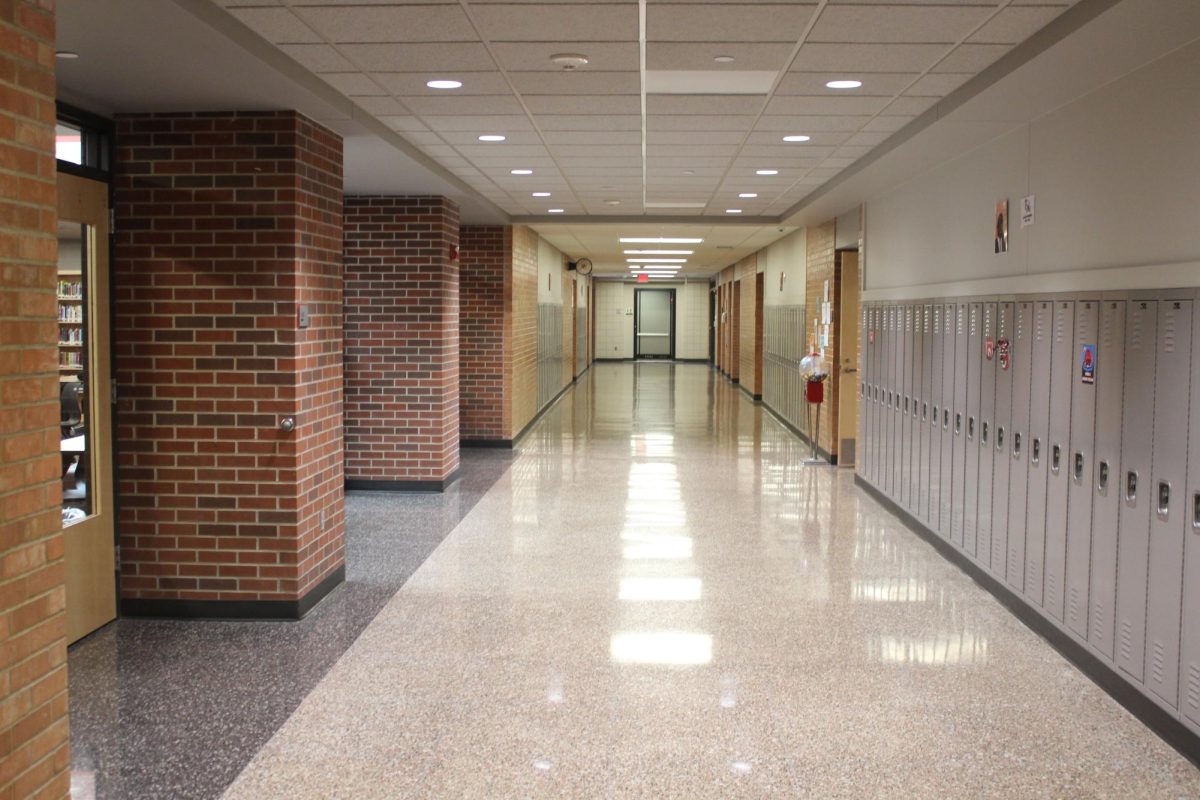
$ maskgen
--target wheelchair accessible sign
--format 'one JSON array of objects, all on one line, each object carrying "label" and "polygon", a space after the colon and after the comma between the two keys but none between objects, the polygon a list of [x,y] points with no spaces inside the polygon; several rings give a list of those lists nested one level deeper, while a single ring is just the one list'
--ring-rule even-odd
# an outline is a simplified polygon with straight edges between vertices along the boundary
[{"label": "wheelchair accessible sign", "polygon": [[1082,345],[1081,358],[1081,380],[1083,384],[1094,384],[1095,380],[1096,354],[1096,349],[1095,345],[1089,344]]}]

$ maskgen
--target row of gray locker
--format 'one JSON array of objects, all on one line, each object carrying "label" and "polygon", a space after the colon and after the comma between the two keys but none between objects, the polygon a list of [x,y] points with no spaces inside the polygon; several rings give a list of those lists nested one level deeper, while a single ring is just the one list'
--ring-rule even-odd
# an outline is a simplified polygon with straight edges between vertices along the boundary
[{"label": "row of gray locker", "polygon": [[1123,677],[1196,730],[1200,730],[1200,313],[1195,313],[1196,289],[1178,291],[1023,298],[977,298],[864,304],[861,318],[860,447],[857,474],[935,533],[947,539],[1041,613],[1116,668]]}]

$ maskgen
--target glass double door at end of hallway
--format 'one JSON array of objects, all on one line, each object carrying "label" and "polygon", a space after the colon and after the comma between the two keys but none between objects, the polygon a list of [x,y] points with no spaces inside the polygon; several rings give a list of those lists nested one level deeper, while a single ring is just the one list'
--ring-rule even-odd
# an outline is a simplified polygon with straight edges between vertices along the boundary
[{"label": "glass double door at end of hallway", "polygon": [[675,291],[671,289],[636,289],[635,294],[635,313],[634,324],[635,358],[657,358],[672,359],[674,355],[674,317]]}]

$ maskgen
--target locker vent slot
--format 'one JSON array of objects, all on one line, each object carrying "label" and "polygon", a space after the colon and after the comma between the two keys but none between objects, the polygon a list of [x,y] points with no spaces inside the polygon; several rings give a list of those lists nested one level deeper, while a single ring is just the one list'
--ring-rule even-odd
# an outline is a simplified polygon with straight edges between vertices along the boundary
[{"label": "locker vent slot", "polygon": [[1132,629],[1131,625],[1128,621],[1123,620],[1120,627],[1119,644],[1119,656],[1121,660],[1127,662],[1130,660],[1132,652],[1132,639],[1131,635]]},{"label": "locker vent slot", "polygon": [[1164,677],[1165,655],[1165,650],[1163,645],[1160,641],[1155,641],[1152,648],[1151,663],[1151,678],[1153,683],[1158,684],[1162,684]]},{"label": "locker vent slot", "polygon": [[1096,642],[1101,642],[1105,640],[1106,607],[1101,601],[1094,601],[1092,609],[1092,618],[1093,622],[1091,639]]},{"label": "locker vent slot", "polygon": [[1173,353],[1175,349],[1176,339],[1175,340],[1176,328],[1176,316],[1172,311],[1168,311],[1164,316],[1164,328],[1162,341],[1164,353]]},{"label": "locker vent slot", "polygon": [[1200,709],[1200,668],[1195,664],[1189,664],[1188,669],[1185,699],[1189,708],[1194,709]]},{"label": "locker vent slot", "polygon": [[1074,621],[1078,621],[1079,617],[1079,593],[1077,587],[1071,587],[1069,594],[1068,607],[1068,619]]}]

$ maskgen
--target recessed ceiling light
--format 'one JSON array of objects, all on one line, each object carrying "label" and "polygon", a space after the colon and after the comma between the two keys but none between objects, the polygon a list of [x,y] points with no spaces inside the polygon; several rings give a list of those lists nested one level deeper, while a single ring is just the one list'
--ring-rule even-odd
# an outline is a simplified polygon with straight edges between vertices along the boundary
[{"label": "recessed ceiling light", "polygon": [[788,142],[805,142],[810,141],[811,137],[806,135],[788,135],[783,137],[783,141]]},{"label": "recessed ceiling light", "polygon": [[555,214],[559,214],[564,213],[564,209],[560,208],[551,208],[553,209],[548,209],[548,213]]},{"label": "recessed ceiling light", "polygon": [[748,199],[757,198],[759,194],[755,193],[740,193],[738,198]]},{"label": "recessed ceiling light", "polygon": [[778,170],[772,169],[760,169],[756,170],[756,174],[762,176],[772,176],[778,174]]},{"label": "recessed ceiling light", "polygon": [[834,89],[854,89],[862,86],[862,82],[857,80],[832,80],[825,84],[827,88]]},{"label": "recessed ceiling light", "polygon": [[586,55],[578,53],[559,53],[553,54],[549,57],[552,62],[560,66],[565,70],[570,71],[589,63],[589,59]]},{"label": "recessed ceiling light", "polygon": [[683,238],[661,237],[622,237],[618,240],[622,243],[637,244],[699,244],[703,242],[703,238]]},{"label": "recessed ceiling light", "polygon": [[533,171],[529,169],[512,169],[509,174],[521,176],[528,175],[532,175]]},{"label": "recessed ceiling light", "polygon": [[427,81],[426,86],[433,89],[454,89],[461,88],[463,84],[461,81],[445,79],[439,79]]},{"label": "recessed ceiling light", "polygon": [[721,55],[714,57],[714,61],[718,63],[731,63],[735,61],[735,59],[733,56],[725,55]]},{"label": "recessed ceiling light", "polygon": [[649,249],[629,249],[622,251],[627,255],[690,255],[695,254],[693,250],[650,249]]},{"label": "recessed ceiling light", "polygon": [[616,206],[620,205],[621,201],[614,199],[604,201],[606,206]]},{"label": "recessed ceiling light", "polygon": [[742,209],[726,209],[726,213],[729,214],[738,214],[742,213]]},{"label": "recessed ceiling light", "polygon": [[506,136],[497,134],[486,134],[478,136],[478,140],[482,142],[502,142],[506,140]]},{"label": "recessed ceiling light", "polygon": [[552,196],[552,193],[548,192],[534,192],[530,195],[533,197],[537,197],[541,198],[548,197]]},{"label": "recessed ceiling light", "polygon": [[79,53],[72,51],[67,51],[57,51],[55,56],[59,59],[70,60],[74,60],[79,58]]},{"label": "recessed ceiling light", "polygon": [[683,258],[631,258],[627,259],[627,262],[636,264],[649,263],[672,264],[681,264],[686,263],[687,259]]}]

